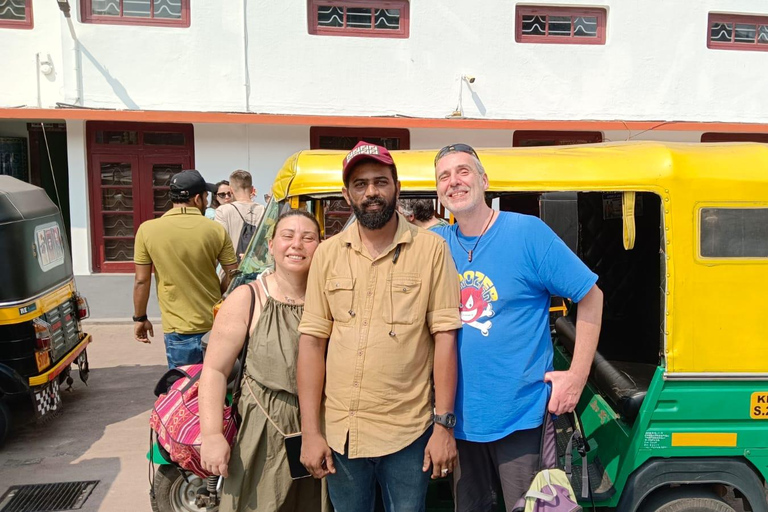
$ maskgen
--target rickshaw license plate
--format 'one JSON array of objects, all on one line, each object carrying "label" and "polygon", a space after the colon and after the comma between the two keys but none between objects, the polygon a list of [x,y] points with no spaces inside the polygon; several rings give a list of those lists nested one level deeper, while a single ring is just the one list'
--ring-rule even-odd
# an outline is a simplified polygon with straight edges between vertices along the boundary
[{"label": "rickshaw license plate", "polygon": [[754,392],[751,396],[750,413],[751,419],[763,419],[768,420],[768,391],[766,392]]},{"label": "rickshaw license plate", "polygon": [[41,371],[49,367],[51,363],[50,358],[50,351],[45,351],[43,352],[36,352],[35,355],[38,371]]}]

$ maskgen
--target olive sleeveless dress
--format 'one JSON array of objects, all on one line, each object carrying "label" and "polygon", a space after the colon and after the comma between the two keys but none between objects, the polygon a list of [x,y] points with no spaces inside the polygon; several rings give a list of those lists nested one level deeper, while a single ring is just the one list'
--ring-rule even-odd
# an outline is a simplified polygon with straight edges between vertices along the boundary
[{"label": "olive sleeveless dress", "polygon": [[265,282],[260,279],[259,287],[267,297],[256,325],[250,337],[245,369],[238,408],[242,421],[229,461],[229,477],[224,480],[220,510],[243,512],[318,512],[330,510],[330,504],[325,487],[325,483],[310,477],[297,480],[291,480],[283,437],[269,421],[256,403],[256,399],[286,435],[300,432],[300,424],[296,380],[296,364],[298,352],[299,324],[303,311],[303,305],[293,305],[277,301],[270,296]]}]

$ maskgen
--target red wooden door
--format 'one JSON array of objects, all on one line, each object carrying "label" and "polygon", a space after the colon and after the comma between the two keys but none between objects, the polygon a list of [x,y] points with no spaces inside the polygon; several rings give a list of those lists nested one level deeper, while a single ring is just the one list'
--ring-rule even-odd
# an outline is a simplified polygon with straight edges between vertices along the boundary
[{"label": "red wooden door", "polygon": [[170,178],[181,170],[193,168],[193,129],[191,125],[88,122],[87,127],[89,161],[90,201],[92,224],[92,263],[94,272],[133,272],[133,254],[135,233],[142,222],[159,217],[172,207],[169,191]]},{"label": "red wooden door", "polygon": [[135,233],[142,222],[161,216],[172,207],[169,188],[170,180],[173,175],[192,166],[188,155],[165,155],[93,154],[91,158],[91,179],[94,244],[93,262],[95,272],[133,272],[133,253]]}]

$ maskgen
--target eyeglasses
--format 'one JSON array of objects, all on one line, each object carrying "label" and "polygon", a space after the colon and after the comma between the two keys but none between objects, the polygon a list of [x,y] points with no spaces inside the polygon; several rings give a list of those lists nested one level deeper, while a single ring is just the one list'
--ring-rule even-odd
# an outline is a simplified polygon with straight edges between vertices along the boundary
[{"label": "eyeglasses", "polygon": [[222,193],[218,193],[215,195],[219,198],[223,198],[221,199],[232,197],[232,193],[230,192],[220,192]]},{"label": "eyeglasses", "polygon": [[434,164],[436,166],[439,160],[445,156],[450,153],[456,152],[460,152],[472,155],[479,160],[479,158],[475,150],[470,146],[466,144],[460,143],[446,146],[439,150],[435,157]]}]

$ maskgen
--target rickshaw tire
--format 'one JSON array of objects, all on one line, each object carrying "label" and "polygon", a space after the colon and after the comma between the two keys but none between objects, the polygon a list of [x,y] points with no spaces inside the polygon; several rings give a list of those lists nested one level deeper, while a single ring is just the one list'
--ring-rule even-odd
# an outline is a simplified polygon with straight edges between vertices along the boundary
[{"label": "rickshaw tire", "polygon": [[715,493],[708,489],[700,487],[692,487],[688,488],[682,486],[664,490],[652,495],[640,509],[643,512],[736,512],[732,507]]},{"label": "rickshaw tire", "polygon": [[171,496],[179,489],[176,489],[176,483],[178,479],[184,479],[182,472],[175,466],[171,464],[164,464],[159,466],[154,476],[154,493],[150,498],[151,508],[153,512],[183,512],[183,510],[174,506],[174,501]]},{"label": "rickshaw tire", "polygon": [[12,421],[9,407],[7,405],[1,397],[0,400],[0,447],[3,446],[10,432],[11,428]]}]

